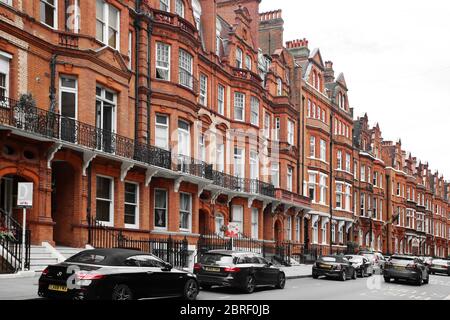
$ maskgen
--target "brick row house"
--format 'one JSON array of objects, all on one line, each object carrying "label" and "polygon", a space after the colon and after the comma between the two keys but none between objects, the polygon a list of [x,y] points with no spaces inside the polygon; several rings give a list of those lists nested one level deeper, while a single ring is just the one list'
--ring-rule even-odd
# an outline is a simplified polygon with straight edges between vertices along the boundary
[{"label": "brick row house", "polygon": [[[224,226],[231,224],[239,229],[242,237],[264,245],[283,246],[288,242],[297,246],[298,254],[314,249],[323,253],[344,251],[351,241],[385,252],[393,252],[399,239],[399,249],[414,245],[406,228],[387,223],[398,210],[406,215],[407,207],[424,214],[413,216],[433,231],[420,235],[431,254],[448,255],[448,186],[441,177],[431,175],[427,167],[405,159],[401,148],[382,141],[379,127],[369,130],[367,117],[354,123],[344,74],[335,77],[332,62],[323,62],[320,50],[310,50],[306,39],[284,43],[282,11],[259,13],[260,0],[107,0],[85,1],[74,0],[36,1],[0,0],[0,207],[2,214],[21,222],[21,211],[16,207],[17,183],[34,182],[34,204],[26,216],[32,243],[80,248],[93,243],[91,227],[100,225],[129,239],[186,239],[192,261],[200,238],[214,234],[224,237]],[[428,205],[424,208],[390,192],[399,183],[414,189],[414,200],[420,189]],[[369,211],[375,214],[369,224]],[[373,237],[365,237],[370,229]]]}]

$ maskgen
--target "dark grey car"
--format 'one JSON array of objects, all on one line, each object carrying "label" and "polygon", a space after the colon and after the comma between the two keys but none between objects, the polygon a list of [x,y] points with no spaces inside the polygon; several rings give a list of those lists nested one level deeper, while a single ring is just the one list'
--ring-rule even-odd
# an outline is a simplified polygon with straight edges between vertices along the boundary
[{"label": "dark grey car", "polygon": [[429,276],[428,269],[422,261],[422,260],[417,257],[412,256],[394,255],[389,260],[385,265],[383,272],[385,282],[390,282],[391,279],[398,280],[404,280],[413,281],[417,285],[422,285],[422,283],[428,284],[429,280]]}]

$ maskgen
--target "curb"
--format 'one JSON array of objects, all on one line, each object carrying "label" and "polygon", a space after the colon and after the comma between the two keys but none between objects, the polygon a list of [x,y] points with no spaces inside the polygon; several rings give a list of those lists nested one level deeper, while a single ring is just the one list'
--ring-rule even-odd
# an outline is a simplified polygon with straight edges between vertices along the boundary
[{"label": "curb", "polygon": [[29,278],[33,278],[40,274],[34,271],[26,271],[24,272],[19,272],[15,274],[8,274],[0,275],[0,280],[5,279],[10,279]]},{"label": "curb", "polygon": [[287,281],[288,280],[297,279],[312,278],[312,275],[300,275],[298,276],[286,276]]}]

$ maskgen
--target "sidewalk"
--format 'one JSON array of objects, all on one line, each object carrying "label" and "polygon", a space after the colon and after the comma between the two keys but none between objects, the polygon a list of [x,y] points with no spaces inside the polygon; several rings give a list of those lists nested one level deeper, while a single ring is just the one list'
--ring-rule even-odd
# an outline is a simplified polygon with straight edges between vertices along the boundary
[{"label": "sidewalk", "polygon": [[0,300],[17,300],[36,299],[40,297],[37,295],[38,287],[38,282],[40,274],[36,273],[35,277],[12,278],[0,278]]},{"label": "sidewalk", "polygon": [[312,265],[295,265],[297,266],[286,267],[282,267],[281,270],[283,270],[285,274],[287,279],[295,279],[312,277]]}]

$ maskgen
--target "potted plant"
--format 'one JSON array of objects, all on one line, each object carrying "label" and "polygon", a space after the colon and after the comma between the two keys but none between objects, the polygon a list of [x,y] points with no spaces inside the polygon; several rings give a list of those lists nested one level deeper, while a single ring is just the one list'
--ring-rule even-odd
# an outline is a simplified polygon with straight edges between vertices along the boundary
[{"label": "potted plant", "polygon": [[4,240],[3,241],[7,240],[11,241],[15,241],[16,239],[13,232],[4,227],[0,227],[0,240]]}]

